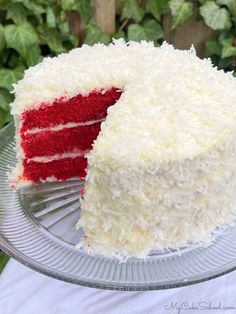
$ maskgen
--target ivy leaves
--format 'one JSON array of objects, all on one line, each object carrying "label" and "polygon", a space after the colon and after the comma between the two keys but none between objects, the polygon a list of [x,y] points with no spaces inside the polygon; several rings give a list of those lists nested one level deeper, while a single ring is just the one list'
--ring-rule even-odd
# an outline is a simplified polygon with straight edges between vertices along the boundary
[{"label": "ivy leaves", "polygon": [[145,8],[147,13],[151,13],[155,18],[158,22],[161,22],[161,18],[163,14],[167,12],[169,8],[168,5],[168,1],[164,0],[147,0]]},{"label": "ivy leaves", "polygon": [[218,36],[214,38],[209,38],[206,43],[205,48],[205,56],[211,58],[213,62],[217,67],[226,71],[235,71],[236,74],[236,64],[235,60],[236,56],[236,31],[235,33],[236,25],[236,0],[224,0],[210,1],[208,0],[203,3],[200,8],[200,12],[206,24],[210,27],[218,31]]},{"label": "ivy leaves", "polygon": [[8,91],[2,88],[0,88],[0,127],[1,127],[6,123],[10,122],[12,119],[12,118],[9,112],[10,112],[9,103],[12,101],[13,97],[12,95],[8,93]]},{"label": "ivy leaves", "polygon": [[226,38],[222,40],[221,39],[222,49],[222,55],[221,53],[222,58],[235,57],[236,55],[236,47],[233,46],[233,36],[230,36]]},{"label": "ivy leaves", "polygon": [[221,54],[222,47],[221,46],[219,43],[217,38],[214,38],[210,37],[207,41],[205,45],[205,57],[209,57],[213,55],[220,56]]},{"label": "ivy leaves", "polygon": [[[25,67],[33,65],[37,63],[40,55],[39,38],[32,25],[25,21],[20,24],[11,24],[3,26],[0,26],[0,51],[2,54],[2,59],[5,55],[5,62],[3,62],[4,67],[0,67],[0,126],[1,126],[10,121],[12,117],[9,112],[9,103],[12,101],[13,97],[10,92],[14,83],[22,78]],[[23,21],[20,10],[19,14],[11,8],[10,12],[9,10],[7,16],[13,18],[17,21]]]},{"label": "ivy leaves", "polygon": [[172,29],[174,29],[182,25],[190,18],[193,13],[193,3],[187,2],[183,0],[171,0],[169,3],[170,11],[171,9],[172,19]]},{"label": "ivy leaves", "polygon": [[107,44],[111,41],[111,37],[105,33],[101,31],[101,30],[95,23],[91,22],[87,25],[86,30],[86,36],[84,42],[85,44],[92,45],[98,42],[105,44]]},{"label": "ivy leaves", "polygon": [[139,5],[137,1],[138,0],[126,0],[124,4],[124,5],[121,16],[121,21],[125,20],[126,19],[132,19],[137,23],[141,22],[145,14],[145,12],[144,8]]},{"label": "ivy leaves", "polygon": [[[182,25],[190,18],[193,13],[193,5],[191,2],[183,0],[146,0],[144,5],[140,4],[140,1],[134,0],[125,0],[124,5],[121,16],[121,21],[128,21],[127,25],[127,39],[130,40],[140,41],[141,40],[153,41],[158,46],[161,42],[160,40],[164,37],[163,30],[161,25],[163,16],[166,13],[171,12],[172,18],[172,30]],[[123,30],[122,26],[120,30]]]},{"label": "ivy leaves", "polygon": [[0,24],[0,53],[2,52],[5,47],[5,41],[4,32],[4,28],[2,24]]},{"label": "ivy leaves", "polygon": [[232,14],[233,17],[236,17],[236,1],[234,0],[217,0],[217,4],[226,6],[231,14]]},{"label": "ivy leaves", "polygon": [[28,52],[31,48],[37,46],[35,45],[39,45],[39,39],[38,35],[32,26],[28,23],[25,23],[21,25],[6,25],[4,31],[5,36],[7,45],[8,48],[12,48],[16,50],[19,54],[20,55],[27,60]]},{"label": "ivy leaves", "polygon": [[28,12],[26,8],[20,3],[10,3],[6,6],[7,12],[6,18],[7,20],[11,20],[15,23],[19,25],[26,22],[27,20]]},{"label": "ivy leaves", "polygon": [[204,19],[205,23],[211,28],[217,30],[229,29],[231,26],[230,14],[229,13],[225,8],[222,8],[213,1],[207,1],[207,2],[203,4],[200,8],[200,13]]},{"label": "ivy leaves", "polygon": [[[161,17],[163,13],[167,10],[167,5],[168,1],[164,0],[147,0],[142,6],[139,1],[135,0],[125,0],[120,19],[121,21],[121,26],[118,30],[114,35],[115,38],[123,37],[124,38],[131,41],[139,41],[144,40],[149,41],[153,41],[157,45],[161,44],[158,41],[163,38],[163,31],[161,26],[157,21],[161,21]],[[127,25],[126,32],[122,29]]]},{"label": "ivy leaves", "polygon": [[0,69],[0,87],[4,88],[10,91],[12,90],[12,87],[13,83],[14,83],[22,78],[24,70],[24,67],[20,66],[14,69],[8,69],[6,68]]},{"label": "ivy leaves", "polygon": [[22,78],[24,70],[24,67],[19,67],[14,69],[0,68],[0,127],[9,122],[12,120],[12,116],[10,114],[10,109],[9,105],[10,103],[13,99],[13,95],[8,92],[13,89],[12,88],[12,84],[13,84],[17,81]]},{"label": "ivy leaves", "polygon": [[137,41],[144,40],[148,41],[152,41],[157,44],[157,41],[162,38],[163,38],[163,31],[160,25],[157,21],[153,19],[151,19],[144,21],[141,25],[139,24],[131,24],[128,28],[128,39],[130,40]]},{"label": "ivy leaves", "polygon": [[93,10],[91,4],[89,0],[61,0],[61,6],[63,10],[68,11],[78,11],[81,15],[83,19],[87,24],[91,18]]}]

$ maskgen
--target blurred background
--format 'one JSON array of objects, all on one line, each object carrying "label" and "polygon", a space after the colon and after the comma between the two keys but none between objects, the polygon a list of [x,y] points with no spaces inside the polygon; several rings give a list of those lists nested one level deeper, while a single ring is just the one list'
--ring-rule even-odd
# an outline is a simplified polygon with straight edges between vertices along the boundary
[{"label": "blurred background", "polygon": [[[38,63],[46,56],[54,56],[84,44],[92,45],[99,42],[106,44],[110,43],[113,38],[123,38],[127,41],[131,40],[136,41],[144,40],[151,41],[158,47],[165,40],[180,49],[188,49],[193,43],[199,57],[209,57],[215,66],[226,71],[233,71],[236,76],[236,0],[188,0],[72,0],[37,0],[33,1],[27,0],[0,0],[0,129],[12,120],[9,105],[14,98],[12,92],[12,84],[22,78],[25,69]],[[8,260],[6,255],[0,252],[0,272]]]}]

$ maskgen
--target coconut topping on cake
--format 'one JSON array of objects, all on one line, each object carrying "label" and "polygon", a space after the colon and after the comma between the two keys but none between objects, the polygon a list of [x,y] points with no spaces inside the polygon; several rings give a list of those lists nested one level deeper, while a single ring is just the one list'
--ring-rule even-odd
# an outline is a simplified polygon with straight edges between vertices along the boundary
[{"label": "coconut topping on cake", "polygon": [[119,40],[107,46],[100,44],[90,47],[85,45],[55,58],[47,58],[40,64],[26,71],[24,78],[15,87],[16,98],[12,106],[17,128],[16,136],[18,155],[18,165],[15,171],[15,182],[18,186],[24,183],[30,183],[86,177],[84,197],[81,201],[82,213],[76,228],[83,228],[85,236],[78,245],[90,253],[98,253],[123,259],[129,256],[146,257],[152,249],[177,248],[194,243],[209,243],[214,237],[215,230],[233,221],[236,210],[234,198],[236,183],[236,81],[231,73],[225,73],[214,68],[209,60],[202,60],[197,57],[193,48],[188,51],[180,51],[165,43],[157,48],[146,42],[136,43]]}]

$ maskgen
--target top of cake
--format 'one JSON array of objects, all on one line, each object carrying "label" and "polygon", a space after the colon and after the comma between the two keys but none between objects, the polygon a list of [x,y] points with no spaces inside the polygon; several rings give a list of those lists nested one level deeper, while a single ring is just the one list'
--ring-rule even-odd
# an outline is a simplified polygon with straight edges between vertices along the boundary
[{"label": "top of cake", "polygon": [[133,163],[137,168],[140,163],[140,170],[146,163],[151,167],[151,163],[155,161],[154,169],[157,169],[157,162],[188,158],[192,158],[214,147],[229,138],[231,133],[236,132],[236,80],[231,73],[220,71],[213,67],[210,60],[198,58],[193,48],[188,51],[175,50],[171,45],[165,43],[159,48],[155,48],[152,52],[146,51],[148,58],[144,63],[141,75],[134,80],[130,80],[124,87],[124,92],[117,105],[108,108],[108,117],[103,125],[100,135],[94,145],[90,158],[91,164],[93,159],[103,162],[103,155],[106,156],[106,162],[115,160],[117,166],[127,164],[127,166]]},{"label": "top of cake", "polygon": [[151,71],[151,61],[158,49],[154,47],[153,43],[143,42],[139,43],[135,42],[126,43],[122,40],[116,40],[111,44],[107,46],[101,44],[97,44],[93,46],[83,45],[82,48],[77,48],[67,53],[52,58],[50,57],[46,58],[39,64],[26,70],[24,78],[14,85],[14,90],[16,98],[12,105],[12,114],[20,114],[26,110],[36,107],[43,102],[50,103],[63,96],[70,98],[78,94],[86,95],[93,90],[108,89],[113,87],[122,88],[128,83],[139,76],[145,67]]}]

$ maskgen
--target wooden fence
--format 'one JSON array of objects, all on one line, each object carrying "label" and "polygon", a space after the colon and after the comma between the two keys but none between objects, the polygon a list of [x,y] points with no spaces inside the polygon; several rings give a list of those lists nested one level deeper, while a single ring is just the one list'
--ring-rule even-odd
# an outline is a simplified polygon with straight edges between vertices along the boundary
[{"label": "wooden fence", "polygon": [[[203,21],[197,19],[197,10],[195,9],[193,15],[188,22],[174,30],[171,29],[171,16],[168,14],[164,16],[163,24],[165,40],[173,45],[177,48],[181,49],[185,49],[189,48],[193,44],[197,51],[198,55],[202,57],[204,52],[204,44],[206,40],[210,35],[214,35],[215,31],[206,26]],[[95,9],[93,19],[102,30],[103,31],[110,35],[114,33],[115,29],[116,15],[120,13],[122,6],[122,0],[92,0],[92,3]],[[84,37],[84,26],[79,16],[76,12],[72,12],[69,17],[71,29],[72,34],[78,38],[80,45],[83,41]]]}]

